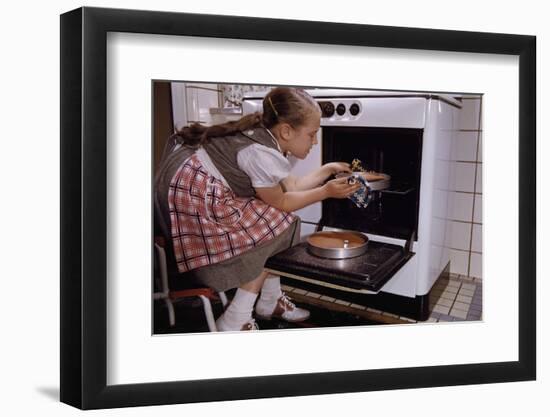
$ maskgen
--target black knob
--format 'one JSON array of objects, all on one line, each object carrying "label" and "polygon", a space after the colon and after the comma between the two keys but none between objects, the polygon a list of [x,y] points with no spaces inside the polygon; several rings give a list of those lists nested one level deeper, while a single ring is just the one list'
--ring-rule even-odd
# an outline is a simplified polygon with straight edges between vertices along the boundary
[{"label": "black knob", "polygon": [[355,116],[360,112],[360,108],[358,104],[356,103],[355,103],[350,106],[350,111],[351,115]]},{"label": "black knob", "polygon": [[333,116],[335,111],[335,108],[332,102],[325,101],[321,102],[322,101],[318,102],[322,112],[322,117],[327,117],[329,118]]},{"label": "black knob", "polygon": [[345,114],[346,108],[344,104],[341,103],[336,107],[336,111],[338,115],[343,116],[341,115]]}]

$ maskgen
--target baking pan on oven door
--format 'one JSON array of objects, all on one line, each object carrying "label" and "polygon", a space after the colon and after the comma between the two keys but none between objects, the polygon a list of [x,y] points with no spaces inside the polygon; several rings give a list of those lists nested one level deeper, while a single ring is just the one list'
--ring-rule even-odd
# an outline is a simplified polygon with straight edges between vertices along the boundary
[{"label": "baking pan on oven door", "polygon": [[397,245],[373,241],[371,239],[367,252],[360,256],[346,259],[325,259],[311,254],[307,249],[307,243],[301,243],[286,250],[268,259],[265,267],[271,270],[277,271],[286,276],[294,276],[298,279],[302,277],[353,290],[363,290],[378,292],[414,254],[405,247]]}]

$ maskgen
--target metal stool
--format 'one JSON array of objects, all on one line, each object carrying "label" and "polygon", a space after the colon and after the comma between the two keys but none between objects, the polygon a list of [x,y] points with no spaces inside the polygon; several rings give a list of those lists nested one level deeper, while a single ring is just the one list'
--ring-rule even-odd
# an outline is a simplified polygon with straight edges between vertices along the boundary
[{"label": "metal stool", "polygon": [[171,291],[169,285],[166,251],[161,245],[155,242],[155,249],[158,262],[160,277],[160,291],[153,293],[153,300],[164,300],[168,311],[170,328],[175,325],[175,314],[173,302],[180,299],[191,297],[198,297],[201,301],[205,317],[210,331],[217,332],[214,315],[212,310],[211,299],[216,299],[218,296],[224,308],[228,305],[228,301],[224,292],[215,293],[211,288],[205,287],[192,288],[188,289]]}]

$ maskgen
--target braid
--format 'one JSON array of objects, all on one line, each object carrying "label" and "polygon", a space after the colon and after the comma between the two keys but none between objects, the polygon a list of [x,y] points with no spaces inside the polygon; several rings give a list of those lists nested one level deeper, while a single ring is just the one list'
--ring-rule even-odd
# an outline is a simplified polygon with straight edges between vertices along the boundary
[{"label": "braid", "polygon": [[237,121],[231,121],[221,124],[208,127],[198,123],[194,123],[187,127],[184,127],[175,133],[181,142],[190,146],[197,146],[204,143],[212,138],[231,135],[235,133],[257,127],[262,124],[262,118],[261,113],[257,112],[242,117],[242,118]]},{"label": "braid", "polygon": [[278,123],[287,123],[294,127],[297,127],[303,124],[312,112],[321,112],[320,108],[317,103],[305,90],[289,87],[278,87],[271,90],[266,96],[263,101],[263,113],[257,112],[246,115],[236,121],[232,121],[221,124],[208,127],[198,123],[194,123],[177,131],[172,137],[176,142],[191,146],[198,146],[215,137],[227,136],[256,127],[263,126],[269,129]]}]

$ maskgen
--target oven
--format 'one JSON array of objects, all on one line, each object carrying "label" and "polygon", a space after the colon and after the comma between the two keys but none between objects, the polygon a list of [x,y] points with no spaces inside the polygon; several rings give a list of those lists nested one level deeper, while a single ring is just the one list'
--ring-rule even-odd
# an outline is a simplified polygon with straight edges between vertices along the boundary
[{"label": "oven", "polygon": [[[367,208],[359,208],[349,199],[329,199],[297,211],[302,221],[302,243],[269,259],[265,267],[291,281],[290,285],[421,320],[429,316],[429,293],[436,280],[450,267],[450,251],[446,243],[449,237],[451,184],[454,178],[450,155],[453,138],[457,131],[460,102],[450,96],[437,94],[369,91],[361,90],[308,89],[322,109],[321,127],[318,137],[319,143],[305,160],[292,160],[294,175],[303,175],[327,162],[361,160],[364,168],[389,175],[391,179],[388,187],[374,192]],[[308,252],[305,238],[317,230],[343,230],[363,231],[369,238],[367,253],[357,257],[335,260],[316,257]],[[262,93],[255,92],[243,97],[243,113],[248,113],[261,110]]]}]

